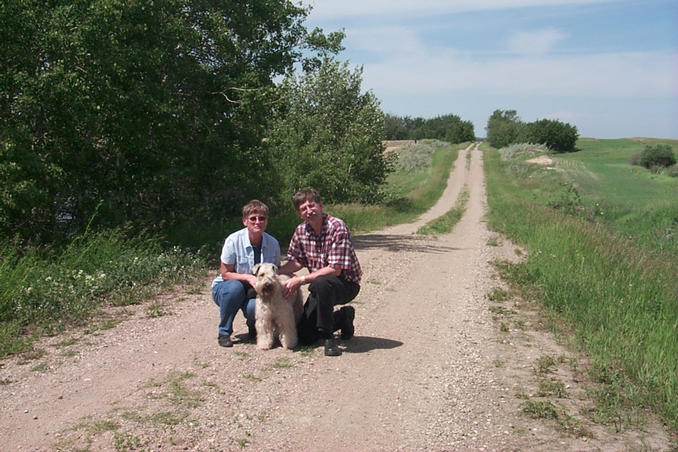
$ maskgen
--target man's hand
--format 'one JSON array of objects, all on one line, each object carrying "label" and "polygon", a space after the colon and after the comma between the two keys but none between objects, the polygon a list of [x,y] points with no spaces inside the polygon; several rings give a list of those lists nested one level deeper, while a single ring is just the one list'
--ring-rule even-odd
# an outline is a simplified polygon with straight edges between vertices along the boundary
[{"label": "man's hand", "polygon": [[300,277],[294,276],[283,283],[283,297],[288,298],[302,285],[302,281]]}]

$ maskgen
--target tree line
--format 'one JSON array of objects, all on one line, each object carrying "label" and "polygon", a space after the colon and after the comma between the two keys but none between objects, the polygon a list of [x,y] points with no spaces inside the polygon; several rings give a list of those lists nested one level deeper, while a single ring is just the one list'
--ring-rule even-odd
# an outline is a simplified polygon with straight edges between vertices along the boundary
[{"label": "tree line", "polygon": [[559,153],[568,152],[573,152],[579,135],[575,126],[556,120],[543,119],[528,123],[521,121],[515,110],[498,110],[494,111],[488,120],[487,127],[487,139],[490,145],[496,148],[500,148],[517,143],[527,143],[542,144],[548,147],[551,151]]},{"label": "tree line", "polygon": [[421,117],[412,118],[408,116],[402,117],[390,114],[385,114],[385,134],[387,140],[406,140],[429,139],[437,139],[453,143],[459,143],[475,140],[474,127],[472,121],[463,121],[459,116],[452,114],[442,115],[429,119],[425,119]]}]

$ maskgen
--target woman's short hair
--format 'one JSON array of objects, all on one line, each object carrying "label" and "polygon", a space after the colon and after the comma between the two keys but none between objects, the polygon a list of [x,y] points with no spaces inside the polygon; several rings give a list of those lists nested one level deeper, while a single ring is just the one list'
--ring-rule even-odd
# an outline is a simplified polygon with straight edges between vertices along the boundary
[{"label": "woman's short hair", "polygon": [[258,200],[254,199],[247,203],[242,209],[242,218],[246,218],[250,215],[254,213],[258,213],[268,217],[269,213],[269,209],[267,205],[262,202]]}]

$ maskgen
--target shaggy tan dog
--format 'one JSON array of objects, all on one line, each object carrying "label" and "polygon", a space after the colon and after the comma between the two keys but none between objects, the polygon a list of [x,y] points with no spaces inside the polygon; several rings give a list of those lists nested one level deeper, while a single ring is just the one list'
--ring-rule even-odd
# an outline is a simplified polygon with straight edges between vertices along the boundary
[{"label": "shaggy tan dog", "polygon": [[276,265],[268,263],[254,265],[253,274],[258,278],[254,288],[257,292],[255,318],[255,326],[257,333],[257,348],[262,349],[269,349],[273,347],[277,337],[284,348],[292,349],[297,345],[298,339],[296,325],[303,312],[302,292],[298,290],[287,299],[283,298],[283,291],[282,282],[290,278],[285,275],[278,275]]}]

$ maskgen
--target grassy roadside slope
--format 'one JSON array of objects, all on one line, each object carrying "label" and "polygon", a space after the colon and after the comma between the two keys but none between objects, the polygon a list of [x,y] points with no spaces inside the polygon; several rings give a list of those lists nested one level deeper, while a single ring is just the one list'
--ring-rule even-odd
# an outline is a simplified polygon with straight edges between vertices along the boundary
[{"label": "grassy roadside slope", "polygon": [[558,167],[564,169],[568,178],[577,188],[582,197],[590,219],[604,223],[611,229],[631,238],[646,247],[664,250],[678,250],[678,178],[670,177],[665,174],[654,174],[642,167],[629,165],[632,156],[641,152],[645,146],[660,143],[670,144],[678,153],[678,140],[635,139],[601,140],[585,138],[576,143],[582,152],[558,155]]},{"label": "grassy roadside slope", "polygon": [[[595,204],[601,199],[613,199],[602,191],[615,192],[616,184],[575,185],[561,173],[525,163],[518,159],[502,160],[498,151],[483,144],[487,179],[490,226],[529,249],[528,259],[523,263],[508,267],[507,276],[529,296],[544,303],[574,335],[577,342],[593,361],[592,376],[604,388],[597,393],[599,414],[610,422],[623,424],[644,409],[655,410],[674,432],[678,432],[678,263],[675,253],[645,242],[643,232],[637,229],[620,232],[614,220],[600,220],[606,213]],[[570,168],[577,168],[582,178],[613,180],[586,159],[591,157],[582,152],[566,156]],[[619,202],[619,206],[634,214],[647,206]],[[626,177],[624,190],[633,191],[634,180]]]}]

